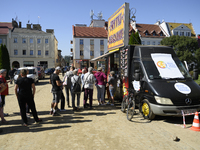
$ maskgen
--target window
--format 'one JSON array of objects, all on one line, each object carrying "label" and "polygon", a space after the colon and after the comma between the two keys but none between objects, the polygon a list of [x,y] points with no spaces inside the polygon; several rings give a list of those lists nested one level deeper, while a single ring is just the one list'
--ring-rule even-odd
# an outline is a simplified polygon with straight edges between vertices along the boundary
[{"label": "window", "polygon": [[94,45],[94,40],[90,40],[90,45]]},{"label": "window", "polygon": [[14,38],[14,43],[17,43],[17,38]]},{"label": "window", "polygon": [[178,35],[178,31],[177,31],[173,33],[175,34],[173,35]]},{"label": "window", "polygon": [[141,45],[145,45],[145,41],[140,42],[143,44]]},{"label": "window", "polygon": [[100,40],[100,45],[104,45],[104,40]]},{"label": "window", "polygon": [[145,31],[145,35],[148,35],[147,31],[146,33]]},{"label": "window", "polygon": [[94,56],[94,51],[90,51],[90,56]]},{"label": "window", "polygon": [[153,45],[155,45],[155,41],[153,41]]},{"label": "window", "polygon": [[48,56],[49,55],[49,51],[47,49],[45,52],[45,56]]},{"label": "window", "polygon": [[160,36],[163,36],[163,33],[160,33]]},{"label": "window", "polygon": [[80,56],[83,56],[83,51],[80,51]]},{"label": "window", "polygon": [[30,50],[30,55],[33,55],[33,50]]},{"label": "window", "polygon": [[30,39],[30,43],[33,43],[33,39],[31,37]]},{"label": "window", "polygon": [[2,39],[0,39],[0,44],[2,44]]},{"label": "window", "polygon": [[41,50],[38,50],[38,55],[41,55]]},{"label": "window", "polygon": [[37,39],[37,43],[40,44],[41,43],[41,39]]},{"label": "window", "polygon": [[154,37],[156,35],[154,31],[153,34]]},{"label": "window", "polygon": [[45,39],[45,43],[48,44],[48,39]]},{"label": "window", "polygon": [[100,55],[103,55],[104,53],[104,51],[100,51]]},{"label": "window", "polygon": [[147,45],[150,45],[150,41],[149,42],[148,40]]},{"label": "window", "polygon": [[186,32],[186,36],[190,36],[190,32]]},{"label": "window", "polygon": [[22,53],[22,55],[26,55],[26,50],[23,50]]},{"label": "window", "polygon": [[160,42],[158,42],[158,45],[160,45]]},{"label": "window", "polygon": [[14,50],[14,55],[18,55],[18,50]]},{"label": "window", "polygon": [[180,32],[180,36],[184,36],[184,32]]},{"label": "window", "polygon": [[80,45],[83,45],[83,39],[80,39]]},{"label": "window", "polygon": [[26,39],[24,38],[22,38],[22,43],[26,43]]}]

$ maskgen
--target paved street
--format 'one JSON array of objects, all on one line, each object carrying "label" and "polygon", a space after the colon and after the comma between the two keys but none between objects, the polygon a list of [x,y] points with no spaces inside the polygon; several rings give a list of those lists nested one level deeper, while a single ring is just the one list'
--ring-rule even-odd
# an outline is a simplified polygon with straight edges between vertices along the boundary
[{"label": "paved street", "polygon": [[[196,150],[200,149],[200,132],[196,132],[189,129],[192,124],[194,116],[186,117],[187,128],[185,129],[181,128],[182,122],[182,118],[172,117],[158,117],[152,121],[145,120],[139,115],[135,115],[132,121],[128,121],[125,114],[121,112],[119,103],[115,106],[97,106],[96,89],[95,89],[93,102],[95,109],[91,110],[87,109],[76,112],[73,112],[71,107],[70,109],[66,107],[67,111],[63,112],[60,112],[60,116],[53,117],[49,114],[50,108],[50,104],[52,100],[52,94],[50,93],[51,85],[48,83],[49,79],[40,80],[36,86],[35,102],[39,117],[44,121],[39,125],[34,124],[33,118],[29,119],[30,127],[25,127],[21,126],[22,121],[20,116],[18,103],[14,93],[14,86],[9,84],[9,94],[6,98],[6,104],[4,112],[11,114],[6,118],[9,123],[8,125],[1,125],[0,128],[4,130],[4,132],[0,134],[0,150],[28,150],[49,149],[47,150],[56,149],[65,150],[72,149],[80,149],[84,150],[92,149],[103,150],[108,149],[112,150],[114,149],[118,150],[127,149],[150,149],[154,150],[167,149],[167,150],[171,149],[175,150],[184,149],[189,150],[196,149]],[[172,140],[176,136],[180,139],[178,142]],[[81,106],[83,106],[83,93],[81,96]]]}]

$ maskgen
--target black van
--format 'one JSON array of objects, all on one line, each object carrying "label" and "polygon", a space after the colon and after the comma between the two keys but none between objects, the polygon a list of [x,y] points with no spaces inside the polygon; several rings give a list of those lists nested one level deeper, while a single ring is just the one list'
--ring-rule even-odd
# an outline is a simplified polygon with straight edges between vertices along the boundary
[{"label": "black van", "polygon": [[[127,94],[126,88],[133,88],[137,93],[136,100],[136,104],[140,104],[139,106],[144,118],[149,119],[154,119],[155,115],[170,116],[181,116],[181,111],[194,112],[200,110],[200,88],[198,84],[194,82],[192,78],[183,64],[179,59],[171,47],[163,46],[141,46],[130,46],[124,47],[120,49],[120,55],[121,59],[120,61],[121,71],[121,75],[123,78],[123,87],[124,95],[128,95]],[[139,78],[135,77],[139,74]]]}]

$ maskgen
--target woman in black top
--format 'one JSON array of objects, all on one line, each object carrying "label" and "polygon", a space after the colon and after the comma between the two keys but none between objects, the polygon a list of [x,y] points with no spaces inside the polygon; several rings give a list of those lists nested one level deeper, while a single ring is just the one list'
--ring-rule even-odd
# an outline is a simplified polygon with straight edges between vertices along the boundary
[{"label": "woman in black top", "polygon": [[[22,77],[23,78],[19,78],[16,82],[15,89],[15,93],[18,99],[20,109],[21,113],[21,116],[24,123],[24,124],[22,125],[27,126],[26,106],[26,102],[27,103],[32,112],[34,118],[37,124],[38,123],[42,121],[42,120],[38,118],[38,117],[35,106],[34,100],[33,100],[35,92],[35,87],[34,80],[30,78],[27,78],[27,71],[26,69],[22,69],[20,72],[20,73]],[[19,88],[19,90],[17,93],[17,89]]]}]

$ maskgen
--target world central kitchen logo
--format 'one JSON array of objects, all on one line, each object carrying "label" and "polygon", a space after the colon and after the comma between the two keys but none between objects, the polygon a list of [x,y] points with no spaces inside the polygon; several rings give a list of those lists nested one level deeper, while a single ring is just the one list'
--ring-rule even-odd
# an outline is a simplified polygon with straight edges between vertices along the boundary
[{"label": "world central kitchen logo", "polygon": [[175,64],[169,62],[165,63],[164,61],[159,61],[156,63],[158,67],[163,69],[168,68],[168,69],[172,68],[176,68]]}]

